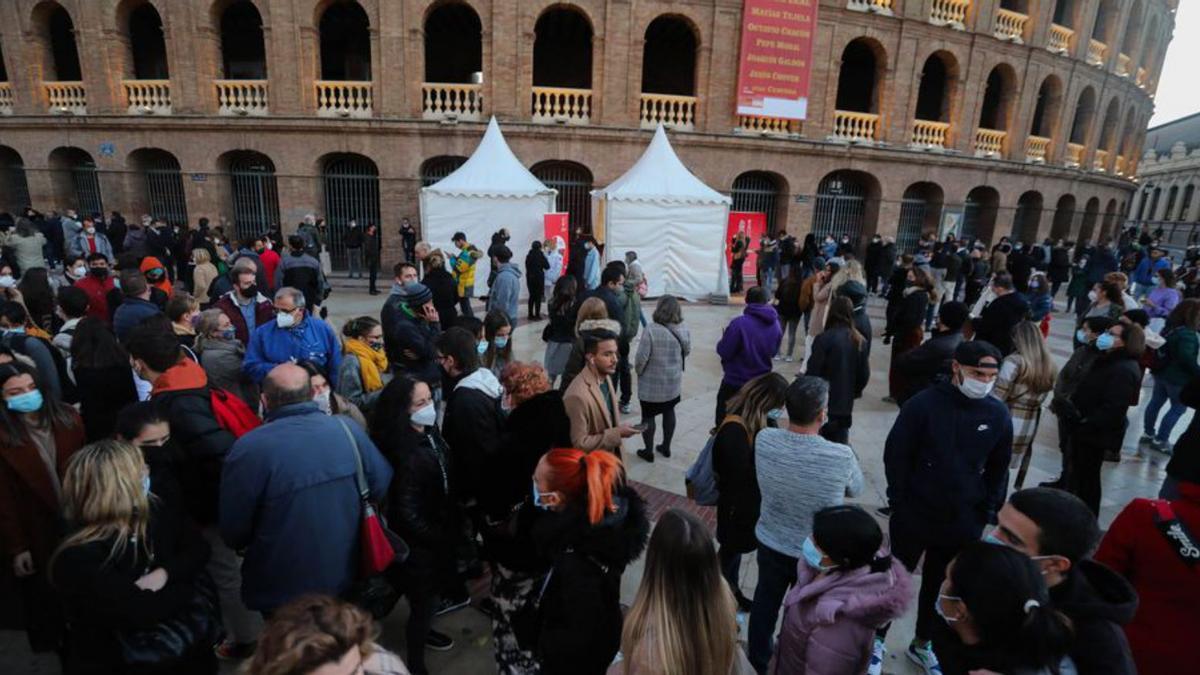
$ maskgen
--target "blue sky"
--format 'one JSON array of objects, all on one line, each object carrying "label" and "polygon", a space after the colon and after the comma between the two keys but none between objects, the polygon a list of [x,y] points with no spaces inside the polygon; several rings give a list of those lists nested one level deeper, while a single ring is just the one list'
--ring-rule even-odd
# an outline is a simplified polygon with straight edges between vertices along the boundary
[{"label": "blue sky", "polygon": [[1200,94],[1196,87],[1196,68],[1200,61],[1200,0],[1180,0],[1173,40],[1169,46],[1156,95],[1156,110],[1150,124],[1154,126],[1180,118],[1200,111]]}]

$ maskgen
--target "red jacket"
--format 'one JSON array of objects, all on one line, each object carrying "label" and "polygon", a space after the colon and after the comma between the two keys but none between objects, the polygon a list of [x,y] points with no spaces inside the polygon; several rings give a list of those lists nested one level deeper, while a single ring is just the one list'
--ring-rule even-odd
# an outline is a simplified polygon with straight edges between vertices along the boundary
[{"label": "red jacket", "polygon": [[[1134,499],[1116,518],[1102,541],[1095,559],[1121,574],[1133,585],[1139,597],[1137,612],[1125,630],[1140,675],[1162,675],[1189,672],[1195,667],[1193,654],[1186,648],[1200,633],[1200,566],[1188,568],[1156,525],[1154,501],[1146,499]],[[1200,537],[1200,484],[1179,482],[1181,497],[1171,502],[1173,511],[1195,537]]]},{"label": "red jacket", "polygon": [[115,288],[111,274],[103,279],[98,279],[89,274],[75,282],[74,286],[81,289],[87,294],[89,301],[87,315],[100,320],[107,324],[111,321],[108,307],[107,294]]},{"label": "red jacket", "polygon": [[[279,254],[270,249],[265,249],[258,254],[264,268],[265,276],[268,286],[273,285],[275,277],[276,270],[281,261]],[[273,288],[262,290],[274,290]]]}]

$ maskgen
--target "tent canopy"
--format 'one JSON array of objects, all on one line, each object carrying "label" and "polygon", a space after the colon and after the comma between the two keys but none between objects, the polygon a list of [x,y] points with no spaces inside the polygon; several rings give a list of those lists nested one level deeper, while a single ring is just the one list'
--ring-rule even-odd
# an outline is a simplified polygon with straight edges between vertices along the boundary
[{"label": "tent canopy", "polygon": [[432,247],[446,251],[449,257],[459,253],[452,243],[453,234],[460,231],[484,253],[476,265],[476,295],[482,295],[488,279],[490,261],[486,254],[493,233],[505,227],[511,236],[507,245],[513,253],[513,262],[519,265],[533,241],[544,238],[544,214],[554,212],[557,191],[547,187],[529,172],[510,149],[493,116],[475,152],[460,168],[434,184],[420,189],[420,203],[423,237]]},{"label": "tent canopy", "polygon": [[709,187],[689,171],[676,156],[661,124],[642,156],[627,172],[607,187],[592,191],[593,197],[601,206],[607,257],[611,260],[622,259],[626,251],[635,251],[646,275],[650,296],[671,294],[697,300],[721,292],[725,237],[730,199]]}]

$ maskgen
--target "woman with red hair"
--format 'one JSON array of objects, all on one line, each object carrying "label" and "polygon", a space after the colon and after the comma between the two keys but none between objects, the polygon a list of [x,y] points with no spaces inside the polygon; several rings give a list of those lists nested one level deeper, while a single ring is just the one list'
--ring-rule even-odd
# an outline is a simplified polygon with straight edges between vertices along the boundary
[{"label": "woman with red hair", "polygon": [[542,510],[531,531],[538,551],[552,563],[539,594],[530,599],[536,604],[537,634],[518,638],[539,657],[542,675],[565,673],[584,675],[603,675],[619,649],[623,616],[619,603],[621,575],[628,564],[641,555],[647,542],[649,524],[642,499],[626,482],[621,460],[610,452],[559,448],[547,452],[539,462],[533,476],[533,505]]}]

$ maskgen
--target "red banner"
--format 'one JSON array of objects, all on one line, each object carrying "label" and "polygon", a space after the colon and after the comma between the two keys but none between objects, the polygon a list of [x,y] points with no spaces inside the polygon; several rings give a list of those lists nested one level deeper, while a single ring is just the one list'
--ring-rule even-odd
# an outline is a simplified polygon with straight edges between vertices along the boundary
[{"label": "red banner", "polygon": [[811,61],[816,25],[818,0],[744,0],[737,98],[737,114],[803,120],[806,116],[811,70]]},{"label": "red banner", "polygon": [[567,262],[569,258],[569,244],[570,240],[569,223],[569,213],[544,213],[544,241],[555,241],[557,245],[557,251],[561,254],[563,267],[561,272],[565,273]]},{"label": "red banner", "polygon": [[766,214],[757,212],[730,212],[727,229],[727,242],[726,250],[727,266],[732,265],[732,244],[734,237],[740,233],[745,233],[748,238],[746,243],[748,252],[742,267],[743,277],[756,278],[756,272],[758,243],[766,230]]}]

